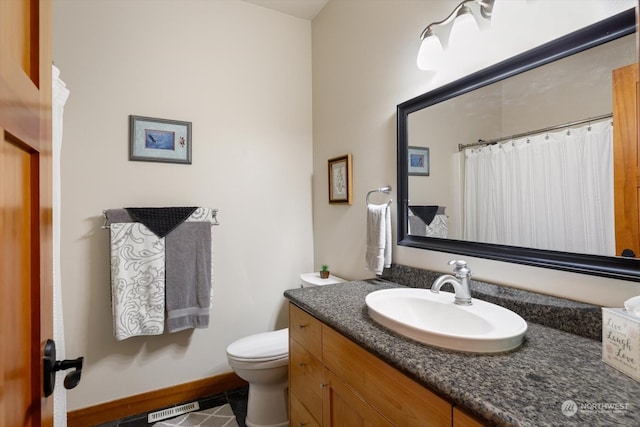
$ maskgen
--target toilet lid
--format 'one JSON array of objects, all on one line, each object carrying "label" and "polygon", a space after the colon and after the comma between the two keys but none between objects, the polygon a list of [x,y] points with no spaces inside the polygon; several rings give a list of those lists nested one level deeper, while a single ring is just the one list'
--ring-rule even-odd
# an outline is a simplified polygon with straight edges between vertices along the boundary
[{"label": "toilet lid", "polygon": [[261,333],[242,338],[234,342],[227,347],[227,354],[231,357],[243,360],[257,360],[255,361],[276,359],[288,356],[288,328],[279,330]]}]

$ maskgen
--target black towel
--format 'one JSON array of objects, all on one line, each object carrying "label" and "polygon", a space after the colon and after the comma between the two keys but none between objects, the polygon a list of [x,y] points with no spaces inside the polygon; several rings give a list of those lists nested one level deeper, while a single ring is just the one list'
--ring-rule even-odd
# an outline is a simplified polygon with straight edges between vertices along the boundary
[{"label": "black towel", "polygon": [[130,215],[137,221],[142,223],[159,237],[164,237],[168,234],[189,217],[198,207],[164,207],[162,208],[125,208]]},{"label": "black towel", "polygon": [[415,215],[419,217],[426,225],[430,225],[433,220],[439,209],[439,206],[435,205],[436,206],[409,206],[409,208],[413,213]]}]

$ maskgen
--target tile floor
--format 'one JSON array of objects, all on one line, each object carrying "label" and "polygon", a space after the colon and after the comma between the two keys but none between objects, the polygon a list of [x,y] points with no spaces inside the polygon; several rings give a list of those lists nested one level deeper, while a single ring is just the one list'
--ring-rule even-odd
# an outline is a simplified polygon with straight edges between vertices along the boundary
[{"label": "tile floor", "polygon": [[[238,389],[198,400],[201,409],[206,409],[222,405],[226,403],[230,404],[236,417],[239,427],[246,427],[245,422],[247,407],[248,387]],[[113,421],[95,426],[96,427],[148,427],[152,425],[147,422],[147,413],[144,413]],[[154,412],[166,408],[159,408],[149,412]],[[190,402],[180,402],[175,404],[177,405]]]}]

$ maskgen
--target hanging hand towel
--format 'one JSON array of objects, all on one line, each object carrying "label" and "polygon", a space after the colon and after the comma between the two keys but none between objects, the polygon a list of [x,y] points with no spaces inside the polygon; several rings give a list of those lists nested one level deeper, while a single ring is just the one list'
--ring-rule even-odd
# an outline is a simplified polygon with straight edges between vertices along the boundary
[{"label": "hanging hand towel", "polygon": [[207,222],[186,222],[181,224],[165,237],[166,241],[166,295],[167,331],[171,333],[190,328],[208,328],[211,297],[211,224]]},{"label": "hanging hand towel", "polygon": [[159,237],[164,237],[186,220],[199,208],[196,207],[145,207],[141,208],[125,208],[128,213],[136,220],[144,224]]},{"label": "hanging hand towel", "polygon": [[384,268],[391,266],[391,225],[390,208],[388,204],[382,205],[367,205],[367,229],[365,262],[366,268],[374,272],[378,275],[382,274]]},{"label": "hanging hand towel", "polygon": [[142,224],[138,223],[110,223],[111,265],[111,280],[113,323],[114,334],[117,340],[122,340],[133,336],[144,335],[158,335],[163,333],[164,327],[165,299],[165,239],[158,237]]},{"label": "hanging hand towel", "polygon": [[409,206],[409,210],[416,216],[418,217],[428,226],[431,224],[437,214],[444,213],[444,208],[439,206],[435,205],[433,206]]}]

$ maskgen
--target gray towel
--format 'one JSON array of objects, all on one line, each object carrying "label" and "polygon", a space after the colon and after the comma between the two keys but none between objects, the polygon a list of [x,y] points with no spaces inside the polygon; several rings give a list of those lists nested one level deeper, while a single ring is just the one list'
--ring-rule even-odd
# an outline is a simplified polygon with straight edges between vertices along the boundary
[{"label": "gray towel", "polygon": [[137,222],[127,211],[126,209],[108,209],[105,213],[106,221],[106,225],[110,225],[114,223],[126,223]]},{"label": "gray towel", "polygon": [[175,332],[190,328],[208,328],[209,319],[211,288],[211,224],[207,222],[184,222],[165,237],[165,287],[167,332]]},{"label": "gray towel", "polygon": [[409,234],[413,236],[422,236],[426,237],[427,233],[426,232],[426,225],[422,219],[417,216],[413,215],[408,217],[409,223]]}]

